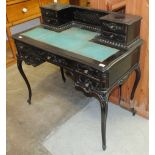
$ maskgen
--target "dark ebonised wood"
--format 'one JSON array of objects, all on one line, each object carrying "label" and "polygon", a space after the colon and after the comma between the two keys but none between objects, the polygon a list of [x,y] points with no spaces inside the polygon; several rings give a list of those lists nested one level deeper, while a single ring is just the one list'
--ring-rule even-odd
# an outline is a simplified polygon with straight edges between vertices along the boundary
[{"label": "dark ebonised wood", "polygon": [[[28,88],[29,94],[28,103],[31,103],[31,98],[32,94],[30,85],[23,71],[22,66],[22,62],[23,60],[26,64],[31,65],[35,67],[45,62],[45,61],[56,65],[60,66],[61,70],[62,78],[65,83],[65,79],[66,80],[64,75],[63,68],[69,71],[72,75],[75,82],[75,87],[82,90],[83,91],[87,94],[93,96],[94,96],[98,99],[99,99],[101,107],[101,125],[102,133],[103,149],[107,148],[106,147],[106,121],[108,105],[108,99],[109,95],[115,86],[120,86],[122,85],[124,81],[126,81],[131,72],[135,70],[136,72],[136,78],[134,86],[131,95],[131,100],[133,99],[135,91],[137,87],[140,77],[139,60],[139,56],[140,50],[139,46],[134,50],[132,49],[121,56],[118,57],[113,61],[107,65],[103,71],[92,67],[87,63],[83,60],[83,63],[73,60],[72,57],[64,57],[55,54],[46,50],[46,48],[42,49],[40,48],[36,48],[36,47],[29,44],[25,44],[24,41],[15,40],[16,45],[18,53],[17,56],[17,65],[19,70],[25,81]],[[133,114],[135,113],[133,106],[132,108]]]},{"label": "dark ebonised wood", "polygon": [[[107,149],[106,148],[106,122],[108,110],[108,102],[109,96],[113,89],[117,86],[119,86],[121,95],[121,87],[128,78],[130,74],[134,71],[136,72],[136,77],[134,85],[131,94],[130,98],[132,102],[140,77],[139,59],[140,51],[140,47],[142,43],[142,40],[138,39],[139,35],[140,23],[140,17],[136,16],[128,16],[125,18],[120,16],[125,16],[127,15],[122,15],[116,14],[116,18],[112,20],[113,16],[111,12],[103,11],[99,11],[92,9],[83,8],[72,6],[66,6],[51,5],[41,8],[44,23],[43,27],[50,29],[54,31],[62,31],[71,27],[74,26],[93,31],[97,32],[101,35],[96,37],[92,40],[97,43],[102,44],[120,49],[118,52],[102,62],[100,62],[71,52],[67,52],[61,49],[23,36],[21,37],[21,33],[17,34],[13,36],[17,49],[17,66],[22,76],[25,81],[28,88],[29,95],[28,100],[29,105],[31,102],[32,93],[30,85],[22,67],[22,63],[23,61],[27,64],[35,67],[45,62],[48,62],[59,66],[61,71],[62,78],[64,82],[66,81],[64,69],[68,72],[74,81],[76,88],[83,91],[87,95],[96,97],[99,101],[101,106],[101,121],[102,143],[103,150]],[[107,33],[114,34],[118,34],[113,37],[109,37],[112,39],[111,42]],[[133,105],[131,108],[132,113],[135,114]],[[120,44],[116,44],[119,40]],[[101,63],[104,67],[100,66]],[[104,32],[106,32],[106,37],[104,33]],[[120,43],[122,38],[122,44]]]},{"label": "dark ebonised wood", "polygon": [[73,23],[84,23],[86,29],[90,29],[90,28],[95,31],[99,31],[100,35],[94,38],[92,41],[120,49],[126,49],[130,48],[135,41],[139,39],[141,18],[140,16],[136,16],[127,14],[123,14],[114,12],[104,11],[87,8],[84,8],[72,5],[47,5],[49,6],[45,6],[41,7],[43,22],[44,26],[48,28],[52,27],[58,27],[55,29],[59,29],[59,31],[63,30],[62,25],[68,26]]}]

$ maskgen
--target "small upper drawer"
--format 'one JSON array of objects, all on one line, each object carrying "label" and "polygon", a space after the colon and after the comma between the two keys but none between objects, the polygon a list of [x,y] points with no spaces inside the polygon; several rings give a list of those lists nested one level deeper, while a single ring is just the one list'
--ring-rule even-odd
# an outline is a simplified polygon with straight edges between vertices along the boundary
[{"label": "small upper drawer", "polygon": [[110,44],[110,41],[116,41],[114,42],[124,43],[125,45],[126,41],[126,36],[124,35],[114,33],[105,31],[102,31],[101,37],[102,36],[104,38],[108,39]]},{"label": "small upper drawer", "polygon": [[48,17],[57,18],[57,12],[52,10],[46,9],[41,8],[43,9],[41,9],[42,15],[43,16]]},{"label": "small upper drawer", "polygon": [[9,22],[14,22],[20,20],[21,20],[28,17],[36,14],[36,15],[40,13],[39,3],[38,0],[28,0],[20,3],[9,5],[7,7],[7,17]]},{"label": "small upper drawer", "polygon": [[108,31],[116,33],[125,34],[126,34],[127,30],[127,26],[126,26],[122,24],[115,23],[106,21],[103,21],[102,24],[102,30],[104,31]]}]

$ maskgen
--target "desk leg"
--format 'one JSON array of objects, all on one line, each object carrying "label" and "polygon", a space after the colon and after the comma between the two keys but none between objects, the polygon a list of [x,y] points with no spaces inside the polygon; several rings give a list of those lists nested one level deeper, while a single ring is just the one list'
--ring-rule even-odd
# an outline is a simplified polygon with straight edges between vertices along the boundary
[{"label": "desk leg", "polygon": [[[139,65],[138,65],[136,69],[135,68],[136,76],[136,77],[133,88],[131,94],[130,99],[131,103],[134,97],[135,93],[135,92],[139,82],[141,75],[141,73]],[[133,106],[132,111],[132,112],[134,116],[136,112],[135,111]]]},{"label": "desk leg", "polygon": [[24,80],[27,86],[29,94],[29,97],[27,101],[30,105],[31,104],[31,100],[32,94],[31,88],[28,80],[23,70],[22,65],[22,60],[20,58],[19,59],[17,55],[17,65],[18,69]]},{"label": "desk leg", "polygon": [[62,78],[65,83],[66,81],[66,79],[64,73],[63,67],[60,67],[61,73]]},{"label": "desk leg", "polygon": [[119,87],[119,103],[121,106],[121,101],[122,89],[122,84],[120,84]]},{"label": "desk leg", "polygon": [[102,142],[102,146],[103,150],[106,150],[106,124],[108,109],[108,105],[109,95],[111,91],[110,89],[107,93],[107,91],[103,93],[98,91],[92,91],[87,88],[87,90],[85,87],[81,86],[77,83],[75,83],[75,88],[77,88],[83,90],[85,93],[95,97],[99,100],[101,108],[101,126]]},{"label": "desk leg", "polygon": [[101,106],[101,125],[102,139],[102,146],[103,150],[106,150],[106,124],[108,109],[108,102],[109,94],[106,94],[102,95],[97,95]]}]

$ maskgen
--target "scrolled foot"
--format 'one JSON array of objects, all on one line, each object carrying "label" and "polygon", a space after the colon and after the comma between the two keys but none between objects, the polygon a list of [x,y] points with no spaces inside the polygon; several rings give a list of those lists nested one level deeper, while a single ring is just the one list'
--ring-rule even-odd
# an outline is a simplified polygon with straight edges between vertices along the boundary
[{"label": "scrolled foot", "polygon": [[103,150],[105,151],[106,149],[106,145],[102,145]]},{"label": "scrolled foot", "polygon": [[66,78],[63,78],[64,84],[66,82]]},{"label": "scrolled foot", "polygon": [[137,111],[133,108],[131,108],[132,115],[135,116],[136,112]]},{"label": "scrolled foot", "polygon": [[31,106],[31,100],[29,99],[27,101]]},{"label": "scrolled foot", "polygon": [[27,86],[29,95],[28,98],[27,102],[30,104],[31,104],[31,100],[32,94],[31,87],[27,78],[23,70],[22,65],[22,61],[21,57],[17,55],[17,65],[18,69],[24,80]]}]

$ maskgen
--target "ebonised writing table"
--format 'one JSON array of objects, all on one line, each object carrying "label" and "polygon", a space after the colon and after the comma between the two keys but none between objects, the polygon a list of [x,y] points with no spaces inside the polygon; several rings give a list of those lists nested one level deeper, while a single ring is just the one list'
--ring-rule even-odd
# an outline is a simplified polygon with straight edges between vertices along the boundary
[{"label": "ebonised writing table", "polygon": [[[131,15],[114,13],[110,12],[78,7],[70,5],[65,6],[59,5],[49,5],[41,8],[43,21],[43,24],[39,26],[13,36],[17,49],[17,65],[20,72],[27,85],[29,93],[28,103],[31,104],[31,100],[32,94],[29,82],[22,68],[22,64],[23,60],[27,64],[35,67],[45,62],[48,62],[60,66],[62,78],[65,83],[66,77],[65,79],[64,68],[71,75],[77,89],[82,90],[85,94],[96,97],[99,101],[101,106],[101,120],[102,142],[103,151],[106,149],[106,123],[108,108],[108,103],[109,95],[115,86],[120,86],[120,92],[123,82],[127,80],[130,74],[134,71],[136,72],[136,77],[130,99],[133,100],[135,91],[137,87],[140,77],[139,58],[142,41],[139,37],[141,17]],[[133,114],[135,114],[134,107],[131,107]]]}]

